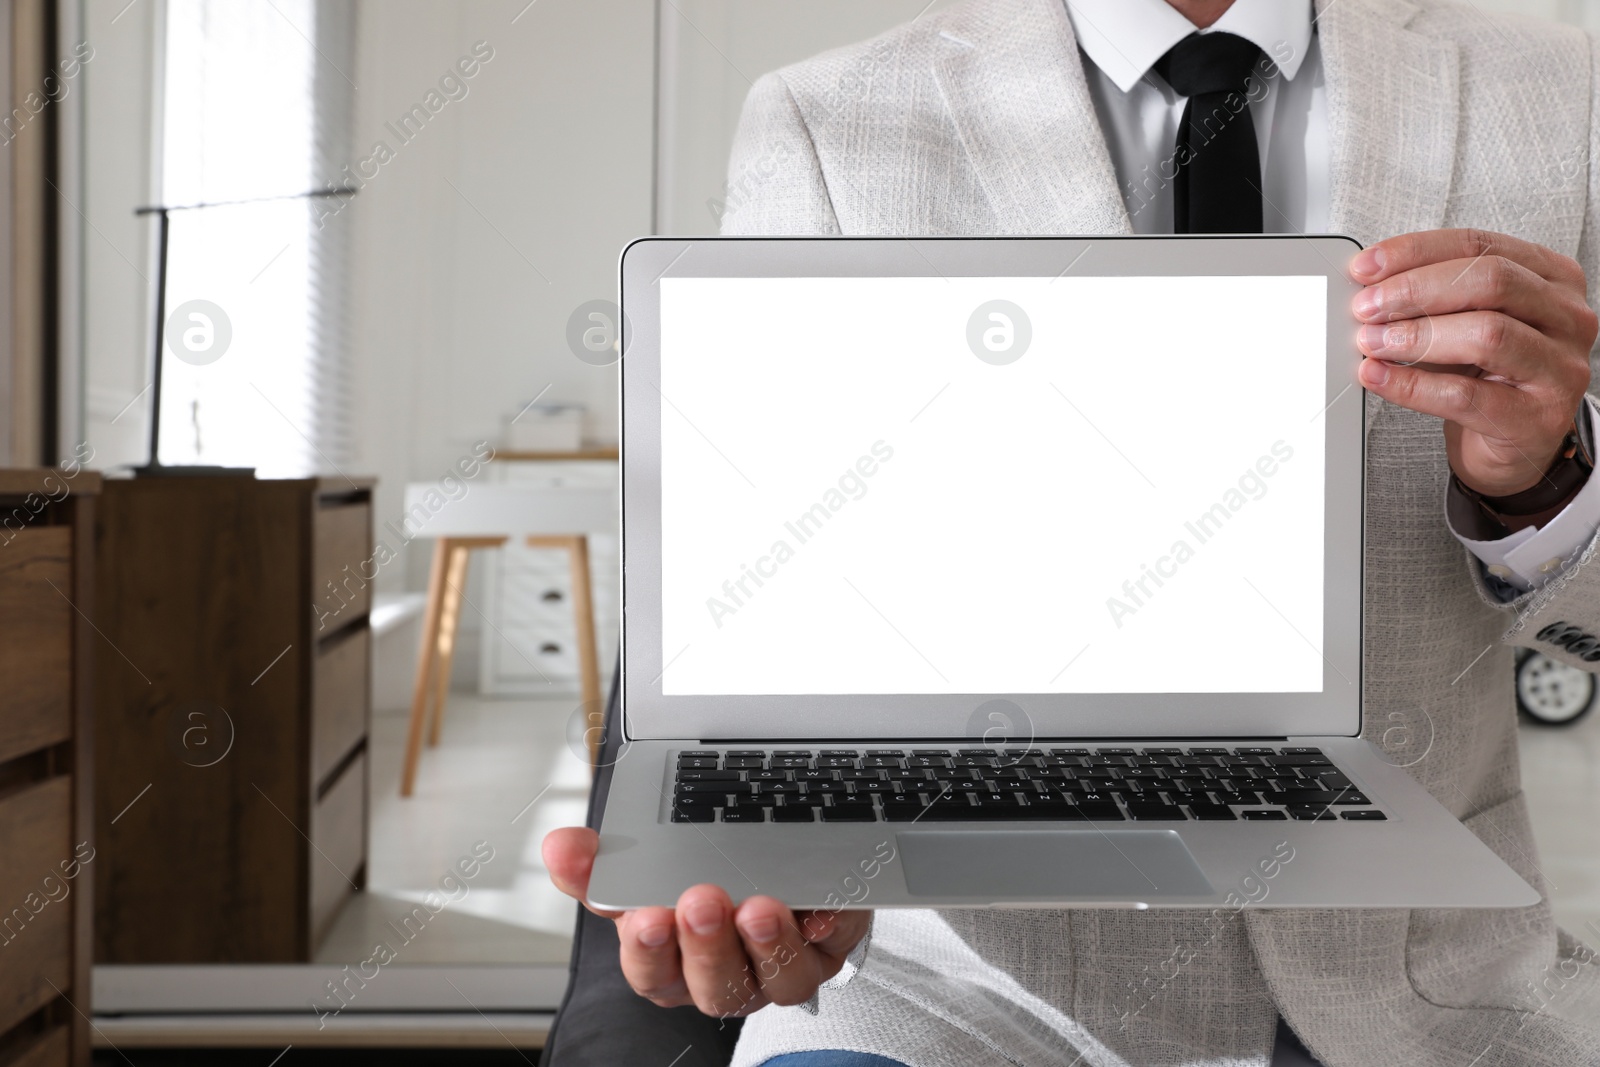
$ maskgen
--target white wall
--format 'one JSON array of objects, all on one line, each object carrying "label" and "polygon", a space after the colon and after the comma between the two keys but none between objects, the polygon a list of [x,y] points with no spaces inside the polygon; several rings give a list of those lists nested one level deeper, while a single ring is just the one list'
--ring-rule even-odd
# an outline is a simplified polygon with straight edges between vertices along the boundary
[{"label": "white wall", "polygon": [[[580,303],[615,295],[616,257],[627,241],[650,231],[654,15],[651,0],[471,0],[447,4],[421,0],[363,0],[358,9],[356,154],[365,158],[379,139],[397,151],[346,209],[354,213],[352,339],[358,399],[355,468],[379,476],[378,519],[398,519],[404,483],[437,478],[478,439],[495,439],[505,421],[548,385],[544,398],[583,402],[593,414],[589,431],[597,440],[616,440],[616,369],[587,365],[567,350],[566,319]],[[462,99],[448,104],[413,141],[402,146],[389,128],[480,40],[495,50]],[[425,549],[379,576],[379,589],[423,586]]]},{"label": "white wall", "polygon": [[753,80],[766,73],[829,49],[860,41],[943,6],[948,0],[760,0],[661,0],[661,141],[658,196],[660,233],[681,235],[717,233],[717,213],[707,204],[723,199],[728,154],[740,109]]},{"label": "white wall", "polygon": [[[148,385],[149,311],[154,275],[151,260],[151,223],[133,215],[134,208],[153,202],[151,125],[158,4],[126,4],[126,0],[86,0],[81,33],[95,52],[81,73],[83,147],[79,223],[83,265],[81,313],[84,377],[85,438],[95,450],[92,465],[101,468],[144,462],[147,446],[148,395],[129,406]],[[76,215],[72,206],[65,206],[61,215]]]}]

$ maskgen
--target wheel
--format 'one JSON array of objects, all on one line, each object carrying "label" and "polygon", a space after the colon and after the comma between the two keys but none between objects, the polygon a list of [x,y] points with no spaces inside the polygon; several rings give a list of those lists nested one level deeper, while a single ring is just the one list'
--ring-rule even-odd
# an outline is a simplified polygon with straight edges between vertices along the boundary
[{"label": "wheel", "polygon": [[1597,688],[1595,675],[1564,664],[1535,652],[1518,663],[1516,677],[1516,692],[1518,708],[1534,723],[1547,726],[1567,726],[1582,718],[1592,710],[1596,702]]}]

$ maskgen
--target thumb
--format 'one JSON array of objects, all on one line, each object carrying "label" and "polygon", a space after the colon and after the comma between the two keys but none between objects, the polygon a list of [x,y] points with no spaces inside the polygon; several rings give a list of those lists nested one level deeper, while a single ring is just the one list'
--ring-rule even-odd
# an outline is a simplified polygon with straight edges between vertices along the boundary
[{"label": "thumb", "polygon": [[558,889],[582,903],[597,915],[613,919],[624,913],[589,907],[586,900],[587,889],[598,846],[598,835],[594,830],[583,827],[569,827],[552,830],[543,840],[541,850],[543,860],[550,873],[551,879]]},{"label": "thumb", "polygon": [[821,910],[797,913],[796,919],[807,942],[827,956],[841,962],[864,938],[871,923],[873,912],[869,910]]}]

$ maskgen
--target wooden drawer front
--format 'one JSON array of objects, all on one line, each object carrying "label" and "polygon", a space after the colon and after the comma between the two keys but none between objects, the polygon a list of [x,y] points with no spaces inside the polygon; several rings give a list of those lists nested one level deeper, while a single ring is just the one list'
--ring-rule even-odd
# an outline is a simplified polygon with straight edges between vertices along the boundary
[{"label": "wooden drawer front", "polygon": [[77,864],[67,869],[77,877],[66,879],[61,863],[74,861],[71,834],[71,780],[60,776],[29,786],[0,800],[0,919],[0,960],[0,1033],[57,996],[50,983],[71,995],[73,894],[86,890],[92,875]]},{"label": "wooden drawer front", "polygon": [[370,506],[364,503],[314,507],[312,522],[312,602],[315,609],[314,636],[322,637],[367,613],[371,602],[371,578],[375,573],[370,524]]},{"label": "wooden drawer front", "polygon": [[68,1067],[70,1060],[70,1035],[68,1027],[59,1025],[21,1043],[16,1047],[0,1054],[0,1067]]},{"label": "wooden drawer front", "polygon": [[73,595],[70,527],[25,528],[0,547],[0,677],[5,680],[4,712],[0,714],[0,763],[68,738],[71,732],[71,651],[74,609],[67,598]]},{"label": "wooden drawer front", "polygon": [[310,907],[312,942],[309,950],[314,952],[347,896],[356,892],[351,883],[362,884],[359,874],[365,860],[365,842],[367,754],[363,752],[351,763],[333,786],[313,808],[310,836],[315,846],[310,855]]},{"label": "wooden drawer front", "polygon": [[368,729],[370,630],[362,626],[352,634],[338,639],[319,653],[313,665],[312,738],[312,785],[318,787]]}]

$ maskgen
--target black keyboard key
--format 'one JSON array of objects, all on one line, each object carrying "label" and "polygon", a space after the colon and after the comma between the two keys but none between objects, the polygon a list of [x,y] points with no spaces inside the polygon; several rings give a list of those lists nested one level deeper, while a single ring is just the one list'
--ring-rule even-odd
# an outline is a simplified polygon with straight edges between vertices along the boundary
[{"label": "black keyboard key", "polygon": [[1303,755],[1286,754],[1282,755],[1260,757],[1265,763],[1275,767],[1331,767],[1333,763],[1324,756],[1307,754]]},{"label": "black keyboard key", "polygon": [[1189,754],[1193,756],[1212,756],[1225,755],[1229,754],[1228,748],[1210,747],[1195,747],[1188,750]]},{"label": "black keyboard key", "polygon": [[707,756],[680,756],[678,763],[678,769],[683,770],[691,769],[698,770],[714,770],[719,768],[719,758],[714,754]]},{"label": "black keyboard key", "polygon": [[801,783],[793,782],[758,782],[760,796],[799,796],[802,791]]},{"label": "black keyboard key", "polygon": [[776,823],[811,822],[815,821],[814,810],[808,805],[786,804],[772,807],[772,821]]},{"label": "black keyboard key", "polygon": [[812,758],[812,751],[805,749],[799,750],[773,750],[770,754],[773,758],[790,757],[796,757],[806,759]]},{"label": "black keyboard key", "polygon": [[[763,782],[786,781],[791,780],[789,772],[781,770],[753,770],[745,772],[746,780],[753,782]],[[736,775],[740,772],[717,772]]]},{"label": "black keyboard key", "polygon": [[792,776],[794,781],[801,782],[834,780],[838,777],[834,771],[826,769],[794,769]]},{"label": "black keyboard key", "polygon": [[1114,802],[1108,800],[1095,802],[1084,800],[1075,805],[1079,817],[1097,822],[1106,821],[1124,821],[1125,817],[1122,812]]},{"label": "black keyboard key", "polygon": [[1364,810],[1347,810],[1340,813],[1342,819],[1349,821],[1386,821],[1386,814],[1380,810],[1370,809]]},{"label": "black keyboard key", "polygon": [[859,751],[852,749],[826,749],[820,751],[819,757],[836,757],[855,758],[859,756]]},{"label": "black keyboard key", "polygon": [[1291,818],[1302,821],[1336,821],[1338,817],[1337,813],[1327,806],[1319,805],[1290,805],[1287,810]]},{"label": "black keyboard key", "polygon": [[677,780],[681,782],[694,781],[698,782],[711,781],[737,781],[740,777],[739,772],[735,771],[713,770],[688,770],[680,768],[677,774]]},{"label": "black keyboard key", "polygon": [[1242,819],[1252,821],[1281,821],[1287,819],[1287,815],[1281,810],[1269,809],[1261,810],[1244,810],[1238,813]]},{"label": "black keyboard key", "polygon": [[826,822],[839,822],[850,821],[861,822],[876,821],[877,815],[876,807],[869,800],[862,802],[829,805],[820,809],[822,820]]},{"label": "black keyboard key", "polygon": [[1235,754],[1243,756],[1256,756],[1271,755],[1275,754],[1275,750],[1268,747],[1240,747],[1233,750]]},{"label": "black keyboard key", "polygon": [[1038,820],[1084,821],[1087,815],[1076,805],[1057,800],[1030,799],[1029,803],[1017,809],[1014,816],[1019,819]]},{"label": "black keyboard key", "polygon": [[1236,817],[1231,808],[1224,804],[1210,804],[1191,801],[1186,805],[1195,819],[1203,821],[1235,821]]},{"label": "black keyboard key", "polygon": [[675,784],[675,794],[679,796],[721,796],[725,794],[747,794],[753,792],[755,787],[752,783],[735,781],[690,782],[680,781]]},{"label": "black keyboard key", "polygon": [[806,795],[845,795],[848,791],[851,784],[840,781],[826,780],[828,781],[809,781],[805,783]]},{"label": "black keyboard key", "polygon": [[724,808],[721,821],[727,823],[753,823],[765,821],[766,808],[760,805],[748,804],[742,804],[737,806]]},{"label": "black keyboard key", "polygon": [[716,759],[720,758],[720,753],[714,750],[681,750],[678,754],[679,758],[707,758]]},{"label": "black keyboard key", "polygon": [[859,762],[853,758],[845,757],[819,757],[816,761],[816,767],[820,769],[852,770],[857,768]]},{"label": "black keyboard key", "polygon": [[864,781],[852,783],[856,794],[894,794],[898,787],[897,783],[889,781]]},{"label": "black keyboard key", "polygon": [[870,748],[866,750],[867,757],[885,757],[897,759],[905,757],[905,752],[899,749]]},{"label": "black keyboard key", "polygon": [[756,757],[735,757],[729,756],[723,760],[723,769],[738,770],[762,769],[764,762],[762,758]]},{"label": "black keyboard key", "polygon": [[1137,800],[1128,802],[1126,806],[1129,814],[1133,819],[1141,821],[1150,820],[1185,821],[1188,817],[1180,806],[1174,804]]},{"label": "black keyboard key", "polygon": [[1287,754],[1296,755],[1323,755],[1322,749],[1314,747],[1289,746],[1283,748],[1281,751]]},{"label": "black keyboard key", "polygon": [[1347,776],[1336,770],[1327,769],[1315,774],[1315,779],[1323,789],[1334,790],[1353,788],[1353,784]]},{"label": "black keyboard key", "polygon": [[1145,748],[1141,750],[1142,754],[1148,756],[1159,756],[1164,757],[1182,755],[1183,750],[1179,748],[1161,747],[1157,748]]},{"label": "black keyboard key", "polygon": [[780,756],[775,754],[768,765],[773,769],[785,769],[796,770],[810,768],[812,763],[809,757],[799,756]]},{"label": "black keyboard key", "polygon": [[675,800],[671,809],[673,822],[714,822],[715,810],[726,802],[719,798],[714,804],[708,798],[687,798],[680,800]]},{"label": "black keyboard key", "polygon": [[1329,805],[1367,805],[1372,802],[1363,795],[1353,790],[1326,791],[1318,790],[1294,790],[1272,795],[1271,802],[1292,806]]},{"label": "black keyboard key", "polygon": [[869,756],[861,761],[862,769],[904,769],[903,760],[897,757],[875,756]]},{"label": "black keyboard key", "polygon": [[727,750],[722,754],[726,757],[738,757],[765,758],[767,754],[763,749],[749,749],[747,750]]},{"label": "black keyboard key", "polygon": [[874,769],[866,770],[845,770],[838,772],[838,777],[845,781],[862,780],[882,780],[884,776],[882,771]]}]

